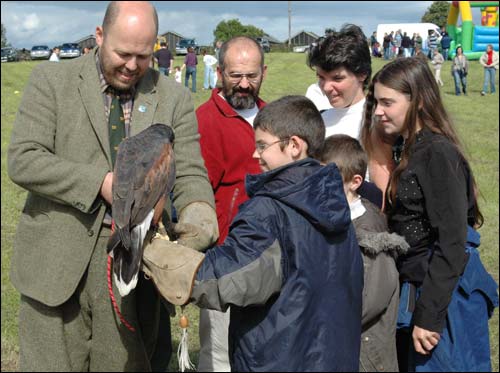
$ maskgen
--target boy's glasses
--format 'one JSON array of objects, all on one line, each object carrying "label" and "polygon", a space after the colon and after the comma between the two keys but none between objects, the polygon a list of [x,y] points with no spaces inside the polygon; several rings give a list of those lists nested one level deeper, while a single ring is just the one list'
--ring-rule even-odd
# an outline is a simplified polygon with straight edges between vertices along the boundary
[{"label": "boy's glasses", "polygon": [[259,73],[249,73],[245,74],[241,73],[233,73],[227,74],[225,71],[224,73],[228,78],[231,83],[236,84],[240,83],[243,78],[247,79],[249,83],[255,84],[259,83],[260,78],[261,74]]},{"label": "boy's glasses", "polygon": [[286,139],[281,139],[276,141],[269,144],[263,143],[256,143],[256,150],[259,155],[262,155],[263,152],[271,146],[278,143],[279,143],[290,140],[288,139],[290,138],[284,138]]}]

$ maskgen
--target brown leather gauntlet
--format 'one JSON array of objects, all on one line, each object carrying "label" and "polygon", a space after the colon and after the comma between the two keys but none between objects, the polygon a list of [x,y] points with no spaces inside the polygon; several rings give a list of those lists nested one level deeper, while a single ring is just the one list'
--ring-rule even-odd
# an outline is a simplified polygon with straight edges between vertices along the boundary
[{"label": "brown leather gauntlet", "polygon": [[169,302],[175,305],[183,305],[187,303],[191,294],[194,281],[198,269],[204,258],[204,254],[185,246],[176,243],[169,240],[168,235],[159,233],[156,233],[147,235],[142,262],[142,269],[146,275],[151,278],[161,295]]}]

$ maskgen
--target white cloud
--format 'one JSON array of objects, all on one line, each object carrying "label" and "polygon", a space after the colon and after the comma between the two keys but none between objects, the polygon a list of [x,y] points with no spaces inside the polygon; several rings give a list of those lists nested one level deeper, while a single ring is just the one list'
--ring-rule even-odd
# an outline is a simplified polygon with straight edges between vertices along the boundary
[{"label": "white cloud", "polygon": [[28,31],[35,30],[39,27],[40,21],[39,17],[34,13],[27,15],[25,20],[22,22],[22,26],[24,30]]},{"label": "white cloud", "polygon": [[95,12],[78,9],[74,9],[56,5],[36,5],[13,2],[2,2],[2,23],[6,29],[7,41],[17,48],[31,48],[31,46],[40,44],[52,47],[67,42],[72,42],[87,35],[94,33],[96,25],[100,23],[104,14],[104,10],[101,12]]},{"label": "white cloud", "polygon": [[[75,41],[89,34],[94,34],[96,26],[101,24],[107,3],[96,1],[77,1],[57,2],[35,1],[1,1],[1,19],[7,31],[7,40],[17,48],[28,48],[36,44],[45,44],[51,47],[62,43]],[[159,32],[173,31],[188,37],[195,37],[200,44],[205,45],[211,44],[214,39],[213,32],[220,21],[238,18],[242,24],[250,24],[262,29],[267,33],[281,41],[288,39],[288,1],[201,2],[197,1],[185,2],[173,2],[155,1],[159,16]],[[292,1],[292,35],[302,30],[311,31],[319,35],[323,34],[324,30],[332,27],[338,29],[345,23],[353,23],[361,26],[366,35],[371,35],[379,23],[393,23],[418,22],[432,2],[428,1],[417,2],[401,1],[394,2],[382,1],[374,2],[360,1],[356,2],[342,1],[335,2],[311,1]],[[480,15],[479,9],[473,9],[474,22],[478,22]]]}]

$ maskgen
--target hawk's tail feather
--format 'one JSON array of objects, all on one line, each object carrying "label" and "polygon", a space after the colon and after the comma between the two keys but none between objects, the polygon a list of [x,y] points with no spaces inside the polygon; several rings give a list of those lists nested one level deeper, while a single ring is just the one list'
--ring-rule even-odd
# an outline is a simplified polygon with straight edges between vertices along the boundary
[{"label": "hawk's tail feather", "polygon": [[108,254],[113,251],[117,248],[121,241],[120,236],[118,233],[119,232],[115,230],[110,237],[107,244],[107,252]]},{"label": "hawk's tail feather", "polygon": [[136,287],[138,279],[139,268],[136,262],[135,264],[132,257],[126,251],[120,250],[113,251],[113,273],[115,285],[118,289],[121,296],[123,297],[127,295]]},{"label": "hawk's tail feather", "polygon": [[125,248],[129,253],[132,245],[130,230],[130,225],[128,224],[122,228],[118,228],[117,231],[119,234],[120,239],[124,248]]}]

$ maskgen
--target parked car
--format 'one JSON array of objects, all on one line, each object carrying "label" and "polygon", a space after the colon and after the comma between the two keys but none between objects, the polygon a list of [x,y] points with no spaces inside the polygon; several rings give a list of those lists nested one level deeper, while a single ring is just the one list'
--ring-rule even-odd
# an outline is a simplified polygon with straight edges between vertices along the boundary
[{"label": "parked car", "polygon": [[195,39],[180,39],[180,40],[177,44],[176,42],[176,46],[175,50],[177,55],[185,55],[187,54],[187,50],[189,47],[193,47],[195,53],[199,55],[200,49],[200,48],[196,42]]},{"label": "parked car", "polygon": [[51,51],[48,46],[44,45],[40,45],[36,46],[33,46],[31,50],[30,55],[31,59],[49,59],[51,54]]},{"label": "parked car", "polygon": [[64,43],[60,49],[59,58],[73,58],[78,57],[81,55],[81,51],[79,45],[76,43]]},{"label": "parked car", "polygon": [[4,47],[6,48],[1,48],[1,62],[6,62],[17,61],[19,60],[18,53],[16,49],[11,47]]},{"label": "parked car", "polygon": [[309,45],[304,45],[302,46],[297,46],[293,47],[293,52],[298,53],[304,53],[309,51],[310,47]]},{"label": "parked car", "polygon": [[270,44],[268,39],[260,37],[257,37],[256,40],[260,45],[265,53],[271,52],[270,51]]}]

